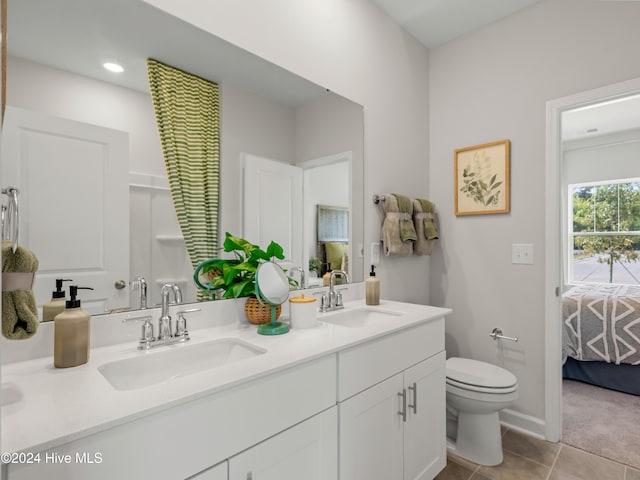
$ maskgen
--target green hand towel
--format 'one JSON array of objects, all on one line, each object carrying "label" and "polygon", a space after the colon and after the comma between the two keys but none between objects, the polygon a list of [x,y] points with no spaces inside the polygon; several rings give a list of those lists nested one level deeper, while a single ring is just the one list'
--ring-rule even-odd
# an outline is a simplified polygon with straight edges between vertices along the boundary
[{"label": "green hand towel", "polygon": [[[35,298],[31,289],[21,289],[2,292],[2,334],[9,339],[26,339],[35,334],[39,321]],[[26,248],[18,246],[14,254],[12,250],[12,243],[8,241],[2,241],[2,272],[21,272],[36,273],[38,266],[37,256]],[[3,289],[6,284],[3,280]]]},{"label": "green hand towel", "polygon": [[[424,218],[423,221],[425,238],[429,240],[438,239],[438,231],[433,218]],[[424,213],[428,213],[435,214],[435,209],[433,205],[429,200],[423,199],[418,199],[419,202]]]},{"label": "green hand towel", "polygon": [[417,241],[417,236],[416,231],[411,217],[413,213],[413,204],[411,198],[398,194],[394,194],[397,200],[399,212],[407,214],[407,218],[399,220],[400,224],[400,237],[403,242],[410,241]]}]

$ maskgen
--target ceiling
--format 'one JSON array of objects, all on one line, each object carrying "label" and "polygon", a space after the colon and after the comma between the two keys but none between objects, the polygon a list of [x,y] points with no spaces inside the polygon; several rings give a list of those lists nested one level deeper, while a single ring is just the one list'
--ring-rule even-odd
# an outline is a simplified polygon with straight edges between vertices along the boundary
[{"label": "ceiling", "polygon": [[437,46],[517,12],[539,1],[540,0],[371,0],[376,4],[392,18],[428,48]]},{"label": "ceiling", "polygon": [[[453,40],[470,32],[483,27],[531,6],[541,0],[371,0],[406,30],[428,48],[433,48]],[[625,130],[640,128],[640,94],[626,99],[619,99],[564,112],[562,118],[562,138],[566,141],[608,134]]]}]

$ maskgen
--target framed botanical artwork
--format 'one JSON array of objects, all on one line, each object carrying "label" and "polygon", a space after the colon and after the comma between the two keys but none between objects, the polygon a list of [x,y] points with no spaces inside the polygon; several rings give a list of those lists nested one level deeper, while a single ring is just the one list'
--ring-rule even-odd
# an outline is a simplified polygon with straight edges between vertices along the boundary
[{"label": "framed botanical artwork", "polygon": [[508,213],[510,209],[510,140],[503,140],[474,146],[456,149],[454,157],[454,200],[456,216],[485,214]]}]

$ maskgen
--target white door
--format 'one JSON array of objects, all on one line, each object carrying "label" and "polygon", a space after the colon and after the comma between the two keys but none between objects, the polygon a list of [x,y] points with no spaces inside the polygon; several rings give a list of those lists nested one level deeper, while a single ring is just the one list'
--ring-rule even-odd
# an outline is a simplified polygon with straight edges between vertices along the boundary
[{"label": "white door", "polygon": [[[83,308],[91,313],[103,313],[106,309],[129,306],[129,242],[128,133],[15,108],[7,107],[2,136],[2,166],[1,175],[3,186],[16,185],[20,191],[20,243],[35,253],[40,263],[33,289],[38,307],[50,300],[56,278],[72,279],[71,284],[95,289],[78,291]],[[115,288],[118,280],[125,281],[125,288]]]},{"label": "white door", "polygon": [[372,387],[340,404],[340,479],[357,480],[380,480],[401,479],[403,470],[403,420],[399,412],[402,406],[398,393],[402,392],[403,386],[402,373]]},{"label": "white door", "polygon": [[303,227],[302,223],[303,201],[302,191],[303,179],[303,172],[301,168],[284,163],[248,154],[243,154],[243,234],[246,239],[265,249],[272,240],[280,244],[284,249],[285,261],[281,263],[285,269],[295,266],[302,266],[302,237]]},{"label": "white door", "polygon": [[429,480],[435,477],[446,465],[446,427],[445,352],[441,353],[418,364],[404,372],[405,386],[407,393],[407,421],[404,425],[404,480]]},{"label": "white door", "polygon": [[337,480],[338,467],[337,452],[337,406],[332,408],[305,421],[257,445],[234,457],[229,460],[229,480]]}]

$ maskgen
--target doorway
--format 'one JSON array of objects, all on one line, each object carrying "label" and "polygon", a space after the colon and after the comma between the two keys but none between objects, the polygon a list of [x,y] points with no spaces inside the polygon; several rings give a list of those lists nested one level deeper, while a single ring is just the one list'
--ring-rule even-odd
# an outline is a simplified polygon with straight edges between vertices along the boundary
[{"label": "doorway", "polygon": [[560,353],[562,349],[561,306],[561,298],[567,275],[564,265],[563,242],[564,235],[562,209],[566,207],[566,200],[563,195],[562,169],[563,163],[562,134],[562,116],[567,112],[583,108],[587,108],[599,103],[616,101],[629,96],[640,94],[640,78],[638,78],[547,102],[547,123],[546,188],[545,213],[546,222],[545,229],[545,404],[545,436],[548,441],[560,441],[562,436],[562,359]]}]

